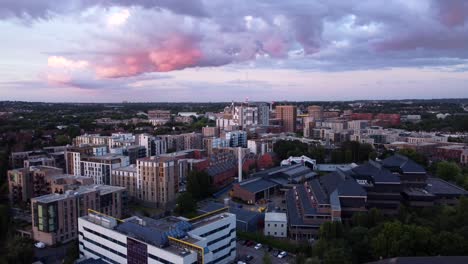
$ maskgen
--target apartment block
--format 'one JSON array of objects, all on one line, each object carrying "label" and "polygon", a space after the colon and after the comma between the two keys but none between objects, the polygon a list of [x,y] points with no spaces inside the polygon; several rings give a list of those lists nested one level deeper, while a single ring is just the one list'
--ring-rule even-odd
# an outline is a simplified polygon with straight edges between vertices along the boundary
[{"label": "apartment block", "polygon": [[230,131],[225,133],[225,139],[229,141],[229,146],[232,147],[246,147],[247,145],[247,132],[239,130],[235,131]]},{"label": "apartment block", "polygon": [[[137,188],[141,188],[141,200],[154,204],[158,207],[164,208],[168,206],[174,205],[175,199],[178,192],[179,184],[181,176],[181,171],[176,157],[157,157],[153,156],[137,160],[137,178]],[[140,181],[142,185],[138,185]]]},{"label": "apartment block", "polygon": [[296,130],[296,126],[297,110],[296,106],[290,105],[279,105],[281,106],[276,106],[275,109],[276,118],[280,119],[282,121],[284,132],[290,132],[294,133]]},{"label": "apartment block", "polygon": [[81,186],[74,190],[68,190],[62,194],[55,193],[42,196],[31,199],[31,204],[33,228],[33,236],[34,240],[43,242],[48,245],[54,245],[58,243],[64,243],[78,238],[78,225],[77,221],[79,217],[87,214],[89,209],[96,210],[108,215],[116,217],[121,217],[122,213],[122,205],[125,204],[125,188],[121,187],[101,185],[91,185],[89,186]]},{"label": "apartment block", "polygon": [[222,264],[233,263],[236,257],[236,218],[234,214],[227,213],[225,208],[190,219],[171,217],[156,220],[151,218],[135,216],[124,220],[119,220],[99,214],[91,213],[78,219],[80,257],[92,259],[101,259],[109,263],[169,263],[186,264],[200,263],[211,264]]},{"label": "apartment block", "polygon": [[93,178],[95,184],[110,184],[111,173],[112,169],[128,166],[130,163],[128,156],[108,154],[103,156],[95,156],[83,158],[80,161],[80,173],[79,175]]},{"label": "apartment block", "polygon": [[49,193],[51,192],[41,185],[44,185],[48,178],[55,175],[59,175],[63,173],[62,169],[53,167],[45,166],[36,166],[34,167],[30,167],[10,170],[7,172],[9,193],[9,199],[12,204],[24,203],[28,202],[32,198],[44,194],[44,192]]},{"label": "apartment block", "polygon": [[125,187],[130,198],[140,200],[142,199],[141,184],[142,184],[141,179],[138,175],[137,167],[136,164],[131,164],[131,165],[124,167],[117,168],[112,170],[111,185]]}]

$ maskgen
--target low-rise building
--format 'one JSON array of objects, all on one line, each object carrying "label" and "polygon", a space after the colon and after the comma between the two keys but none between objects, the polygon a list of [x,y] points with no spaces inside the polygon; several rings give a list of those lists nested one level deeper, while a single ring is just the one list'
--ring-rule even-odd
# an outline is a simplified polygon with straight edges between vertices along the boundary
[{"label": "low-rise building", "polygon": [[269,213],[265,213],[264,228],[264,235],[266,236],[281,237],[287,237],[287,217],[286,213],[272,212],[267,212]]}]

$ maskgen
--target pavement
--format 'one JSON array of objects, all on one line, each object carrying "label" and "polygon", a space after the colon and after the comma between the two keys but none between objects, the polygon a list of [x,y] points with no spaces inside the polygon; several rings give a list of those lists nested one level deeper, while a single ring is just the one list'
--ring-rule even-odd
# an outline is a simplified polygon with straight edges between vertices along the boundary
[{"label": "pavement", "polygon": [[276,254],[278,253],[278,250],[272,249],[270,253],[267,251],[267,247],[263,246],[260,250],[256,250],[253,245],[252,247],[248,247],[243,245],[243,241],[239,241],[238,243],[237,241],[237,260],[245,261],[246,256],[249,255],[255,257],[247,264],[261,264],[263,263],[263,259],[265,252],[270,255],[271,263],[276,264],[291,264],[295,263],[294,257],[290,255],[289,255],[282,259],[277,258]]},{"label": "pavement", "polygon": [[46,246],[47,247],[41,249],[35,248],[34,249],[35,260],[39,260],[43,263],[50,264],[56,264],[63,263],[63,261],[67,253],[67,250],[69,246],[69,245],[74,242],[68,242],[70,243],[63,244],[59,246],[54,247]]}]

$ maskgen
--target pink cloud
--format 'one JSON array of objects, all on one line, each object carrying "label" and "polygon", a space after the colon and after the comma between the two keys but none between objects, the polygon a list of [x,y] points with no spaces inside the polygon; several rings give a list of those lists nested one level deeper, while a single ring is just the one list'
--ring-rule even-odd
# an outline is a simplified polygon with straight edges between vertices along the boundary
[{"label": "pink cloud", "polygon": [[[203,53],[199,47],[197,40],[194,38],[183,34],[175,33],[168,36],[165,40],[159,41],[155,41],[154,47],[142,50],[132,50],[105,59],[109,62],[103,64],[99,64],[95,66],[97,76],[103,78],[115,78],[132,76],[148,72],[165,72],[182,69],[195,66],[200,62],[203,57]],[[98,57],[97,60],[102,61]]]},{"label": "pink cloud", "polygon": [[468,18],[468,2],[464,0],[439,0],[438,5],[439,3],[439,20],[445,25],[450,27],[454,27],[458,26],[463,25]]}]

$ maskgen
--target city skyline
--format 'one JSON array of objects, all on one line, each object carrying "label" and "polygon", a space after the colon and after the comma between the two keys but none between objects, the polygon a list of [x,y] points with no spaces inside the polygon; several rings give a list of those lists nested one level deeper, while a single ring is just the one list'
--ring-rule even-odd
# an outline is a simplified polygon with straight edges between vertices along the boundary
[{"label": "city skyline", "polygon": [[59,2],[48,0],[33,4],[26,1],[9,2],[0,6],[0,28],[6,37],[0,55],[0,99],[7,100],[61,102],[155,102],[168,101],[201,102],[244,101],[247,96],[250,101],[275,101],[280,100],[301,101],[402,99],[468,98],[468,66],[468,1],[325,1],[290,1],[286,2],[254,1],[150,1],[80,1],[74,0]]}]

